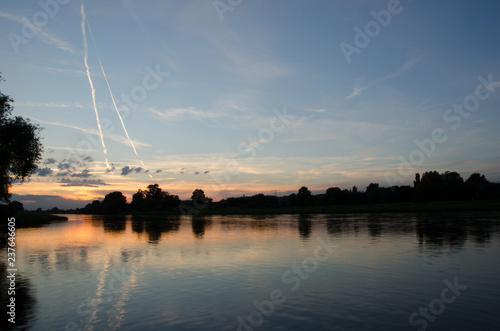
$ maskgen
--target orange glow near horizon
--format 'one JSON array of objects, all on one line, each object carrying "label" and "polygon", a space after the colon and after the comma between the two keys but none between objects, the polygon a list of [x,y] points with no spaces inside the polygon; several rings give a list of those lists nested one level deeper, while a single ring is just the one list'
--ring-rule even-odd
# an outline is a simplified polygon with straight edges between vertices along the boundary
[{"label": "orange glow near horizon", "polygon": [[[128,203],[132,200],[132,196],[139,189],[145,190],[147,186],[154,183],[158,183],[163,190],[175,195],[179,196],[181,200],[190,199],[192,192],[198,188],[204,190],[206,195],[216,201],[230,197],[236,197],[244,195],[250,196],[260,193],[272,196],[276,189],[278,193],[286,191],[295,191],[299,188],[294,185],[286,185],[272,188],[265,184],[259,183],[232,183],[221,185],[201,185],[198,183],[192,183],[187,181],[167,182],[160,180],[156,181],[153,179],[150,183],[135,182],[124,182],[98,187],[68,186],[63,186],[58,183],[39,182],[33,181],[21,184],[13,185],[11,192],[20,195],[39,195],[58,196],[65,199],[84,202],[101,199],[108,193],[116,191],[122,192],[127,198]],[[31,198],[24,201],[34,202]],[[309,187],[310,191],[317,189]]]}]

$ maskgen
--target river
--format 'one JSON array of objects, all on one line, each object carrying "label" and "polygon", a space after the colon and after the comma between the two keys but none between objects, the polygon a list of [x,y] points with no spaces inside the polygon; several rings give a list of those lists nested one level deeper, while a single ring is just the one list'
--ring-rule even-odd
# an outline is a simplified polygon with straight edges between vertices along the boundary
[{"label": "river", "polygon": [[424,214],[277,215],[257,216],[168,216],[162,217],[66,215],[70,220],[36,228],[21,228],[16,231],[16,259],[18,271],[17,329],[46,330],[370,330],[499,330],[500,324],[500,213],[478,213]]}]

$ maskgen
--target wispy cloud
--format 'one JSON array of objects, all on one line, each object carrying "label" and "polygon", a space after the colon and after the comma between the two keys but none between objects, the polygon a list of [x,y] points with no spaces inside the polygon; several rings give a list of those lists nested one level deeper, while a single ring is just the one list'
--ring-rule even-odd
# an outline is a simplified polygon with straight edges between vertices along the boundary
[{"label": "wispy cloud", "polygon": [[75,179],[63,178],[58,181],[62,184],[64,184],[61,186],[72,186],[91,187],[96,187],[108,185],[100,179]]},{"label": "wispy cloud", "polygon": [[214,19],[197,5],[188,5],[183,6],[183,11],[178,14],[178,29],[188,32],[204,40],[211,49],[221,55],[224,60],[222,67],[229,72],[247,80],[253,80],[282,78],[291,72],[292,68],[279,59],[270,52],[267,43],[271,43],[260,38],[258,42],[254,42],[253,35],[254,31],[248,30],[244,36]]},{"label": "wispy cloud", "polygon": [[394,73],[390,73],[385,76],[385,79],[391,79],[400,75],[412,68],[414,66],[421,61],[421,57],[418,57],[411,60],[406,63],[396,71]]},{"label": "wispy cloud", "polygon": [[30,101],[26,101],[28,102],[18,103],[17,106],[29,107],[40,108],[59,108],[63,109],[68,108],[81,108],[81,109],[85,108],[84,106],[79,103],[68,104],[62,103],[46,102]]},{"label": "wispy cloud", "polygon": [[367,85],[366,87],[358,87],[354,88],[352,93],[348,96],[347,95],[347,99],[350,99],[355,97],[361,94],[363,90],[364,91],[367,87],[368,89]]},{"label": "wispy cloud", "polygon": [[303,109],[306,111],[316,113],[324,113],[328,110],[325,108],[319,108],[307,107]]},{"label": "wispy cloud", "polygon": [[197,120],[210,119],[214,119],[219,118],[226,115],[222,113],[219,113],[211,111],[204,111],[200,110],[195,107],[179,108],[168,108],[164,110],[159,110],[154,107],[151,107],[147,109],[162,119],[173,120],[193,119]]},{"label": "wispy cloud", "polygon": [[[30,119],[38,122],[44,124],[52,125],[56,126],[69,128],[77,130],[86,133],[99,136],[99,132],[94,129],[90,129],[79,127],[75,125],[63,123],[58,121],[48,121],[37,119],[31,116]],[[128,140],[124,137],[116,134],[108,133],[104,132],[104,135],[108,138],[124,145],[129,146],[130,144]],[[134,140],[135,145],[136,146],[149,147],[152,145]]]},{"label": "wispy cloud", "polygon": [[[41,41],[51,46],[55,47],[59,49],[73,54],[78,54],[69,44],[53,35],[47,32],[46,29],[39,29],[36,37]],[[3,11],[0,10],[0,17],[2,17],[17,23],[24,25],[25,23],[22,18],[14,14]]]},{"label": "wispy cloud", "polygon": [[48,67],[44,69],[44,70],[51,73],[57,73],[55,74],[64,73],[75,74],[82,75],[86,75],[86,72],[82,70],[74,69],[60,68],[52,67]]},{"label": "wispy cloud", "polygon": [[491,90],[500,87],[500,81],[495,81],[490,84],[489,84],[478,91],[474,90],[474,91],[460,97],[447,101],[431,105],[425,106],[424,107],[424,103],[419,104],[416,108],[416,109],[420,110],[424,110],[443,107],[446,106],[459,102],[463,102],[467,97],[474,96],[478,93],[482,94]]},{"label": "wispy cloud", "polygon": [[416,58],[412,59],[396,70],[395,72],[387,74],[384,76],[379,78],[364,86],[358,86],[354,87],[352,93],[345,99],[350,99],[360,95],[367,89],[376,84],[384,81],[389,80],[401,75],[412,68],[414,66],[421,61],[421,56]]}]

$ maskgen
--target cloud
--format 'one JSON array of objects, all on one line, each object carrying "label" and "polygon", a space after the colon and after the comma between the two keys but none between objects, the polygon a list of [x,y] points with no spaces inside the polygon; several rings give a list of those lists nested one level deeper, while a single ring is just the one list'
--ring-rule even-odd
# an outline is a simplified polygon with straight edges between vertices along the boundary
[{"label": "cloud", "polygon": [[38,169],[36,173],[38,174],[36,175],[43,177],[50,176],[53,172],[54,171],[47,167],[40,169]]},{"label": "cloud", "polygon": [[407,62],[397,70],[395,72],[387,74],[384,76],[375,80],[372,82],[362,87],[357,87],[353,88],[353,92],[348,96],[345,98],[350,99],[360,95],[363,91],[367,89],[380,82],[392,79],[402,74],[410,69],[415,65],[421,61],[421,57],[419,57],[411,60]]},{"label": "cloud", "polygon": [[56,207],[63,209],[78,208],[83,208],[86,204],[91,202],[91,200],[77,200],[67,199],[60,196],[46,195],[34,195],[30,194],[26,195],[19,195],[15,193],[11,195],[13,200],[22,202],[25,208],[29,210],[34,210],[38,208],[47,209],[51,208]]},{"label": "cloud", "polygon": [[58,168],[60,170],[73,171],[77,169],[74,167],[72,162],[68,160],[67,162],[66,159],[59,163]]},{"label": "cloud", "polygon": [[161,173],[162,171],[163,170],[159,169],[154,172],[156,173]]},{"label": "cloud", "polygon": [[357,96],[361,94],[361,92],[365,90],[368,87],[358,87],[354,88],[352,93],[348,96],[347,95],[347,99],[350,99]]},{"label": "cloud", "polygon": [[395,72],[394,73],[390,73],[385,76],[385,79],[391,79],[400,75],[407,71],[419,62],[420,62],[421,58],[419,57],[420,58],[415,58],[411,60],[406,63]]},{"label": "cloud", "polygon": [[128,167],[130,166],[126,166],[122,168],[121,171],[121,175],[125,176],[132,172],[133,170],[133,168]]},{"label": "cloud", "polygon": [[[78,54],[70,45],[54,36],[54,35],[48,33],[46,28],[38,29],[36,35],[37,38],[44,43],[57,48],[66,52],[74,54]],[[0,10],[0,16],[25,26],[26,22],[22,18],[16,15],[6,12]]]},{"label": "cloud", "polygon": [[132,167],[126,166],[121,169],[121,175],[124,176],[125,176],[133,172],[139,173],[143,172],[147,172],[144,168],[140,167]]},{"label": "cloud", "polygon": [[54,164],[58,162],[53,158],[49,158],[43,163],[46,164]]},{"label": "cloud", "polygon": [[58,181],[64,185],[61,185],[66,187],[70,186],[74,186],[91,187],[97,187],[107,185],[109,185],[105,183],[100,179],[73,179],[63,178]]},{"label": "cloud", "polygon": [[89,169],[86,169],[81,172],[82,173],[77,173],[71,174],[71,177],[83,178],[87,178],[92,176],[92,174],[91,174]]},{"label": "cloud", "polygon": [[59,103],[49,102],[45,102],[27,101],[29,102],[20,103],[16,106],[32,107],[37,108],[59,108],[63,109],[68,108],[81,108],[81,109],[85,108],[82,104],[78,103],[70,104]]},{"label": "cloud", "polygon": [[[42,120],[32,117],[30,117],[31,120],[39,122],[39,123],[63,127],[74,129],[82,132],[91,134],[99,136],[99,132],[94,129],[89,129],[76,126],[77,125],[68,124],[56,121],[48,121]],[[120,143],[126,146],[130,146],[129,140],[125,137],[115,134],[104,132],[103,131],[104,137]],[[137,146],[148,147],[152,145],[133,140],[134,145]]]},{"label": "cloud", "polygon": [[60,172],[55,176],[59,177],[63,177],[67,176],[71,174],[71,171],[63,171],[65,172]]},{"label": "cloud", "polygon": [[196,120],[209,119],[213,119],[218,118],[224,116],[228,116],[221,113],[200,110],[194,107],[180,108],[173,108],[173,107],[160,111],[153,107],[150,107],[149,110],[156,115],[163,119],[172,120],[194,119]]}]

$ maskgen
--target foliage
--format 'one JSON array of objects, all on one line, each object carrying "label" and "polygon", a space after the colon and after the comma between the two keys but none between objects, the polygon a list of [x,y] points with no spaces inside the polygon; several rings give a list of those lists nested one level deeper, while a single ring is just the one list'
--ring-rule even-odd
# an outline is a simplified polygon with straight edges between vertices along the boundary
[{"label": "foliage", "polygon": [[[37,167],[37,163],[41,160],[41,156],[43,149],[39,135],[40,127],[19,116],[12,117],[13,106],[11,104],[14,100],[8,96],[0,92],[0,191],[0,201],[8,202],[10,197],[9,190],[14,180],[19,180],[24,181],[36,171]],[[2,77],[0,75],[0,82]]]},{"label": "foliage", "polygon": [[[252,213],[295,212],[295,211],[308,212],[320,211],[327,212],[352,212],[364,210],[385,211],[409,211],[438,210],[446,203],[453,201],[488,200],[500,198],[500,183],[490,183],[483,174],[473,173],[465,182],[458,173],[447,171],[441,174],[435,170],[421,174],[416,174],[413,187],[408,185],[388,187],[382,187],[377,183],[370,183],[364,192],[358,190],[355,185],[351,190],[329,187],[324,194],[313,195],[307,187],[303,186],[295,193],[285,196],[278,197],[259,193],[252,196],[232,197],[214,203],[211,198],[206,197],[205,192],[201,189],[196,189],[192,192],[191,201],[184,201],[202,213],[236,213],[244,211]],[[131,204],[127,204],[125,196],[120,192],[112,192],[106,195],[103,201],[96,200],[77,212],[93,214],[103,214],[133,212],[149,213],[162,212],[179,213],[180,198],[162,190],[158,184],[150,184],[145,191],[140,189],[132,196]],[[459,202],[447,205],[452,209],[460,208]],[[469,205],[466,210],[476,208]],[[489,204],[486,209],[492,209]]]},{"label": "foliage", "polygon": [[105,197],[100,205],[100,207],[102,211],[102,213],[107,214],[111,214],[118,213],[126,209],[126,197],[120,192],[115,191],[108,194]]},{"label": "foliage", "polygon": [[200,189],[195,189],[192,194],[191,198],[193,206],[197,208],[203,208],[208,206],[212,201],[212,199],[206,197],[204,191]]}]

